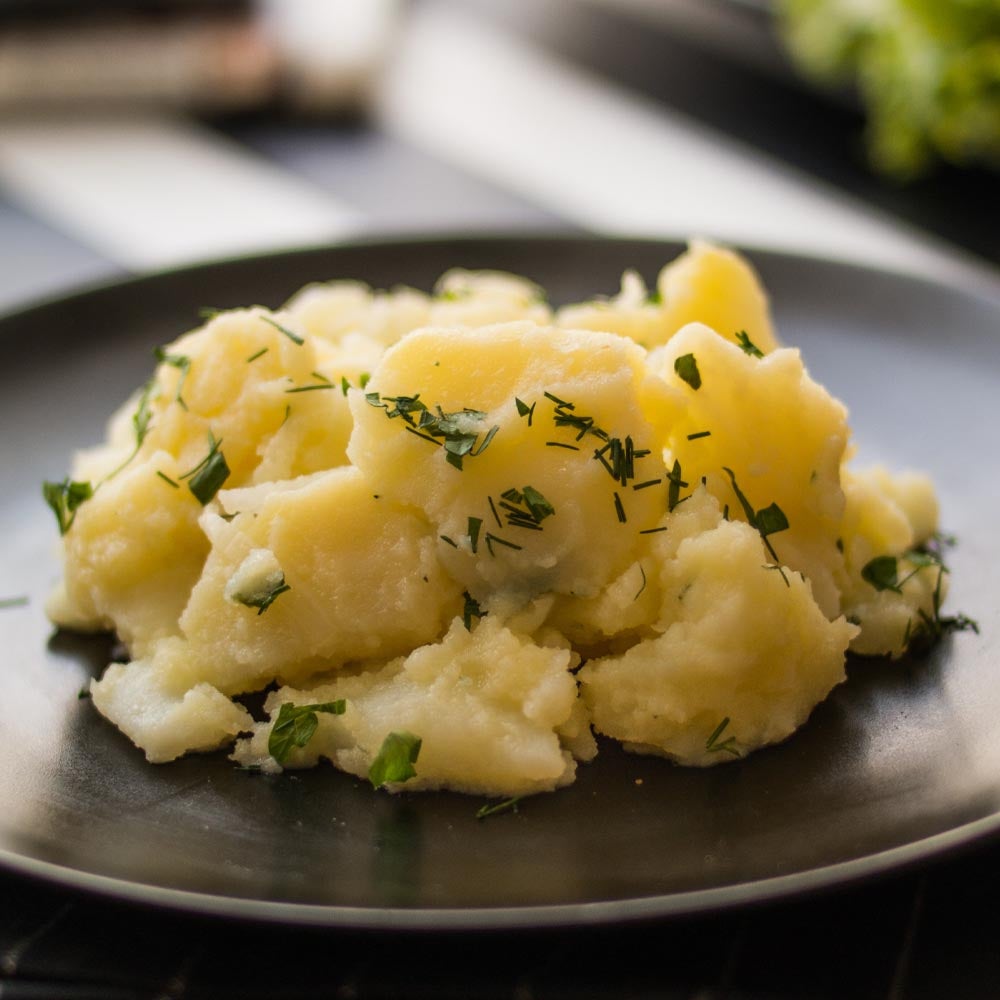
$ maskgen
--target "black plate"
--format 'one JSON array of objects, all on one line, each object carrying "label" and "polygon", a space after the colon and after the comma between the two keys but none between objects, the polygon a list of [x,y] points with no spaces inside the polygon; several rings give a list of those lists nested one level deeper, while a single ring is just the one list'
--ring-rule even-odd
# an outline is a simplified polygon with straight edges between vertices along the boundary
[{"label": "black plate", "polygon": [[869,875],[932,856],[1000,829],[1000,685],[996,677],[1000,627],[1000,469],[995,441],[1000,421],[1000,303],[947,287],[852,266],[767,253],[751,254],[771,292],[782,335],[801,348],[813,373],[849,404],[862,459],[927,469],[939,483],[945,527],[959,535],[949,606],[978,618],[982,632],[955,635],[920,662],[852,662],[848,679],[788,743],[709,771],[678,769],[663,761],[629,756],[607,744],[571,788],[524,802],[519,812],[476,821],[477,800],[453,794],[387,796],[329,768],[275,778],[243,773],[219,753],[153,767],[77,693],[107,660],[108,641],[53,634],[42,613],[44,597],[57,576],[53,518],[40,499],[39,483],[64,475],[72,449],[98,440],[107,414],[152,369],[151,349],[194,324],[199,307],[259,302],[275,306],[309,279],[356,276],[382,287],[404,282],[426,288],[448,266],[493,267],[525,273],[546,287],[556,303],[614,289],[622,269],[634,265],[650,279],[680,247],[651,241],[519,237],[357,245],[225,262],[129,281],[37,307],[1,321],[0,418],[5,444],[0,598],[28,595],[28,604],[0,609],[0,862],[59,882],[202,912],[344,926],[444,928],[576,924],[690,912],[783,895]]}]

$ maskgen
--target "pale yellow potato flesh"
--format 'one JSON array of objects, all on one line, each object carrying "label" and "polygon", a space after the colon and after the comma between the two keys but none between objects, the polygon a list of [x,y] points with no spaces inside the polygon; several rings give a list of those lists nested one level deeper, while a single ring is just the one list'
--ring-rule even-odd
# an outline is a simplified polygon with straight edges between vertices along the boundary
[{"label": "pale yellow potato flesh", "polygon": [[[597,753],[593,730],[636,750],[704,767],[789,737],[844,675],[845,651],[897,657],[939,613],[948,578],[924,548],[939,523],[933,488],[920,474],[850,471],[846,409],[810,377],[797,351],[779,347],[764,290],[749,263],[731,251],[699,242],[661,271],[652,294],[638,274],[626,273],[619,294],[553,310],[530,279],[492,272],[450,271],[431,295],[406,287],[383,293],[347,280],[308,286],[276,314],[260,307],[223,313],[165,348],[151,381],[112,416],[104,444],[78,453],[70,477],[94,486],[62,540],[64,574],[47,607],[54,622],[69,629],[117,631],[134,659],[110,666],[92,686],[95,705],[155,762],[233,743],[239,763],[273,771],[326,761],[366,778],[388,735],[406,731],[421,741],[415,776],[386,786],[516,796],[562,787]],[[315,713],[315,730],[286,754],[273,739],[282,708],[339,701],[344,714]],[[197,472],[218,452],[227,474],[199,495]],[[237,697],[270,686],[265,717],[252,718]],[[896,575],[882,580],[870,572],[879,559]]]}]

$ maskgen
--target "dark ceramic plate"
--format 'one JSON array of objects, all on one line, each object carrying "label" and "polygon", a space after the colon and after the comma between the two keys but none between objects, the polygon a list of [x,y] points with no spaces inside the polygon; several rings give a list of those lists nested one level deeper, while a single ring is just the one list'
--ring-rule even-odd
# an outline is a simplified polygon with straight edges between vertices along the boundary
[{"label": "dark ceramic plate", "polygon": [[556,302],[614,290],[622,269],[634,265],[650,278],[680,248],[650,241],[521,237],[359,245],[232,261],[129,281],[43,305],[0,321],[4,487],[0,512],[0,598],[29,597],[0,611],[0,862],[61,883],[204,912],[341,926],[445,928],[586,923],[705,910],[827,886],[921,860],[1000,830],[1000,655],[1000,466],[995,439],[1000,422],[1000,302],[942,286],[862,268],[766,253],[751,254],[771,292],[783,338],[801,348],[813,373],[849,404],[862,459],[927,469],[939,483],[945,527],[958,536],[949,606],[979,618],[981,634],[955,634],[920,662],[851,662],[848,679],[788,743],[707,771],[680,769],[660,760],[628,756],[608,744],[569,789],[523,802],[520,811],[477,822],[478,800],[453,794],[387,796],[329,768],[275,778],[243,773],[219,753],[153,767],[77,693],[107,661],[109,642],[51,633],[41,606],[57,575],[53,518],[40,499],[39,482],[64,475],[72,449],[98,440],[108,412],[149,374],[152,348],[194,324],[199,307],[259,302],[276,306],[309,279],[359,277],[379,287],[404,282],[426,288],[449,266],[494,267],[525,273],[546,287]]}]

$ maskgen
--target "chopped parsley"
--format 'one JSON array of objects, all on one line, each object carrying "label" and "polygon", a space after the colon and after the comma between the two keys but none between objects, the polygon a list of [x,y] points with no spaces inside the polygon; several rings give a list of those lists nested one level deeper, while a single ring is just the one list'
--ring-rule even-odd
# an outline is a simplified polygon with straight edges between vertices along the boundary
[{"label": "chopped parsley", "polygon": [[466,591],[463,594],[464,601],[463,614],[463,623],[467,631],[472,631],[472,619],[480,620],[488,613],[482,610],[478,602]]},{"label": "chopped parsley", "polygon": [[875,557],[862,568],[861,577],[878,591],[888,590],[901,594],[903,585],[923,568],[937,567],[937,574],[932,599],[931,613],[918,609],[916,622],[909,619],[903,639],[903,647],[911,647],[920,652],[952,632],[969,630],[979,634],[979,623],[962,613],[952,616],[941,616],[943,576],[949,572],[943,560],[943,548],[956,542],[950,537],[936,534],[921,546],[905,553],[900,557],[915,567],[900,580],[899,575],[899,562],[896,557],[887,555]]},{"label": "chopped parsley", "polygon": [[770,535],[786,530],[790,527],[787,517],[776,503],[756,511],[738,486],[734,472],[729,467],[724,467],[724,471],[729,475],[734,492],[744,512],[748,523],[758,531],[769,554],[779,570],[786,585],[791,586],[780,564],[780,561],[769,539]]},{"label": "chopped parsley", "polygon": [[739,330],[735,335],[737,344],[743,351],[747,355],[758,358],[764,358],[763,353],[750,339],[745,330]]},{"label": "chopped parsley", "polygon": [[230,470],[221,448],[221,440],[217,441],[210,431],[208,435],[209,449],[208,454],[196,466],[180,477],[183,480],[187,480],[190,491],[203,506],[207,505],[215,496],[230,475]]},{"label": "chopped parsley", "polygon": [[861,570],[862,579],[878,591],[890,590],[897,593],[901,593],[901,586],[898,576],[898,561],[896,557],[889,555],[882,555],[872,559]]},{"label": "chopped parsley", "polygon": [[288,394],[292,394],[312,391],[333,389],[336,387],[328,381],[323,381],[300,386],[295,386],[284,391]]},{"label": "chopped parsley", "polygon": [[674,365],[674,369],[677,375],[694,390],[700,389],[702,380],[694,354],[686,354],[675,359]]},{"label": "chopped parsley", "polygon": [[479,808],[474,816],[478,820],[482,820],[501,813],[508,811],[518,812],[518,805],[524,796],[516,796],[508,798],[496,803],[488,803]]},{"label": "chopped parsley", "polygon": [[495,557],[494,544],[498,544],[516,550],[521,550],[522,546],[511,542],[489,532],[487,532],[485,539],[490,555]]},{"label": "chopped parsley", "polygon": [[292,588],[286,582],[283,572],[275,575],[273,581],[266,583],[263,587],[248,593],[237,593],[233,595],[233,600],[244,606],[257,609],[258,616],[263,614],[281,594],[288,592]]},{"label": "chopped parsley", "polygon": [[500,506],[505,512],[509,526],[533,530],[541,530],[541,522],[556,513],[554,507],[540,492],[528,484],[520,490],[512,488],[502,492]]},{"label": "chopped parsley", "polygon": [[735,748],[736,740],[734,736],[730,736],[724,740],[720,740],[720,738],[730,722],[730,717],[725,717],[711,734],[706,741],[705,746],[706,751],[710,753],[721,752],[725,752],[737,757],[741,756],[740,752]]},{"label": "chopped parsley", "polygon": [[379,788],[390,782],[404,782],[415,776],[417,772],[414,766],[418,759],[422,743],[421,738],[405,731],[389,733],[385,738],[379,751],[369,769],[368,776],[373,788]]},{"label": "chopped parsley", "polygon": [[444,449],[448,463],[461,472],[465,457],[476,457],[488,447],[499,428],[496,424],[479,441],[479,430],[475,426],[483,421],[487,416],[485,412],[469,408],[447,413],[438,405],[434,414],[420,399],[419,395],[390,397],[374,392],[366,395],[366,401],[372,406],[384,409],[389,419],[401,418],[410,432]]},{"label": "chopped parsley", "polygon": [[675,459],[671,471],[667,476],[668,484],[668,511],[672,512],[682,501],[680,497],[680,489],[687,488],[689,484],[682,479],[682,469],[679,460]]},{"label": "chopped parsley", "polygon": [[177,369],[179,373],[178,383],[174,399],[185,411],[189,408],[183,398],[183,388],[191,367],[191,358],[185,355],[168,354],[159,346],[153,351],[157,362],[171,366]]},{"label": "chopped parsley", "polygon": [[305,343],[304,339],[286,327],[271,318],[261,315],[261,319],[276,329],[299,347]]},{"label": "chopped parsley", "polygon": [[467,523],[467,533],[470,543],[471,550],[473,554],[477,554],[480,533],[482,526],[482,519],[470,516]]},{"label": "chopped parsley", "polygon": [[272,727],[268,741],[268,751],[272,758],[280,764],[284,764],[294,747],[302,748],[306,746],[314,734],[318,726],[318,713],[340,715],[344,713],[347,703],[341,699],[332,702],[312,704],[299,706],[286,702],[281,705],[278,716]]},{"label": "chopped parsley", "polygon": [[575,413],[575,404],[561,399],[553,394],[546,391],[543,395],[555,404],[553,419],[556,427],[569,427],[578,432],[575,440],[579,441],[588,434],[598,437],[601,441],[607,441],[611,438],[608,433],[596,425],[593,417]]},{"label": "chopped parsley", "polygon": [[614,504],[617,518],[620,523],[626,523],[627,519],[623,504],[620,495],[615,491],[613,495],[614,499]]},{"label": "chopped parsley", "polygon": [[94,491],[90,482],[71,481],[67,478],[60,483],[44,482],[42,489],[43,497],[56,516],[61,535],[66,535],[75,520],[76,513],[81,504],[92,497]]},{"label": "chopped parsley", "polygon": [[641,576],[641,586],[633,598],[633,602],[637,601],[646,588],[647,584],[647,579],[644,568],[641,563],[638,563]]}]

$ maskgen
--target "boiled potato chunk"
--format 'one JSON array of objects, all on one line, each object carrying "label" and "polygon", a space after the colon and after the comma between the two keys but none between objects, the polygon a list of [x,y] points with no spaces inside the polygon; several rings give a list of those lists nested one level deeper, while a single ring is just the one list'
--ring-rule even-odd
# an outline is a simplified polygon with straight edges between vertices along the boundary
[{"label": "boiled potato chunk", "polygon": [[[844,678],[844,652],[856,629],[842,618],[830,623],[813,599],[807,584],[797,573],[767,566],[767,554],[757,532],[742,522],[719,521],[714,528],[683,539],[673,559],[663,565],[663,633],[640,641],[624,653],[590,660],[580,672],[582,690],[597,730],[622,741],[633,751],[664,754],[684,764],[707,765],[741,756],[758,747],[783,740],[803,724],[814,707]],[[713,749],[710,739],[725,719],[730,720],[718,739],[730,749]]]},{"label": "boiled potato chunk", "polygon": [[135,656],[144,656],[154,641],[177,633],[177,622],[208,554],[209,544],[198,524],[202,507],[188,489],[176,485],[180,471],[173,456],[160,450],[133,462],[99,486],[92,498],[78,508],[72,529],[65,535],[63,548],[64,578],[47,605],[47,612],[55,623],[87,631],[113,628]]},{"label": "boiled potato chunk", "polygon": [[[423,518],[382,495],[359,470],[347,467],[282,483],[223,492],[219,498],[228,520],[208,511],[202,524],[213,545],[179,625],[187,641],[191,683],[206,681],[228,693],[251,690],[276,677],[292,680],[353,661],[391,657],[437,638],[462,606],[461,588],[446,575],[435,556],[437,542]],[[281,579],[287,587],[262,611],[259,602]]]},{"label": "boiled potato chunk", "polygon": [[[857,473],[846,471],[843,477],[846,503],[841,535],[845,561],[845,577],[841,584],[843,610],[862,629],[853,641],[850,648],[859,654],[898,657],[905,653],[911,640],[923,629],[923,622],[934,619],[947,592],[947,576],[938,564],[919,566],[907,559],[907,554],[926,542],[935,529],[938,515],[937,504],[930,481],[914,472],[893,476],[881,467]],[[898,589],[879,589],[864,577],[865,568],[875,559],[897,557]]]},{"label": "boiled potato chunk", "polygon": [[[516,323],[474,330],[427,329],[415,332],[387,352],[363,395],[351,396],[355,427],[348,455],[379,492],[422,511],[438,536],[438,556],[451,574],[479,600],[513,590],[527,599],[545,592],[593,594],[632,561],[643,530],[656,524],[664,509],[666,496],[659,431],[646,415],[669,389],[645,369],[643,351],[619,337]],[[613,475],[612,448],[635,456],[621,481]],[[469,449],[462,456],[449,455],[446,432]],[[639,481],[656,481],[657,487],[634,490]]]},{"label": "boiled potato chunk", "polygon": [[[659,359],[663,376],[684,393],[683,404],[672,413],[667,449],[679,465],[680,478],[691,488],[702,480],[734,518],[748,520],[740,493],[756,513],[775,503],[788,521],[788,528],[768,536],[780,562],[806,575],[821,608],[831,619],[841,613],[837,578],[844,560],[837,546],[845,502],[839,476],[849,435],[846,409],[808,376],[797,350],[782,349],[762,358],[753,357],[700,324],[693,324],[674,336]],[[697,371],[697,379],[685,368],[685,361]]]},{"label": "boiled potato chunk", "polygon": [[170,761],[188,752],[213,750],[253,728],[253,720],[247,711],[206,682],[188,686],[184,644],[178,638],[159,643],[151,659],[137,659],[127,664],[110,664],[101,679],[91,684],[91,692],[95,705],[102,714],[120,728],[154,763]]},{"label": "boiled potato chunk", "polygon": [[[364,778],[388,733],[404,731],[419,735],[422,742],[415,768],[417,775],[405,783],[406,789],[447,787],[467,792],[495,795],[521,795],[551,789],[572,782],[576,766],[573,754],[562,744],[559,729],[577,721],[577,685],[570,671],[577,658],[568,650],[539,646],[488,616],[468,630],[458,618],[441,642],[421,647],[377,670],[343,673],[328,683],[306,689],[283,688],[269,697],[267,708],[275,718],[282,702],[304,705],[347,699],[343,715],[319,714],[319,730],[305,748],[293,750],[285,766],[310,766],[324,756],[344,770]],[[265,723],[254,737],[237,748],[236,758],[243,763],[275,769],[266,747],[271,724]]]},{"label": "boiled potato chunk", "polygon": [[746,259],[736,252],[702,241],[692,241],[688,251],[663,268],[658,278],[657,287],[662,306],[664,327],[669,337],[689,323],[696,322],[709,326],[730,342],[735,342],[741,330],[762,353],[768,354],[780,346],[774,331],[767,297],[758,277]]},{"label": "boiled potato chunk", "polygon": [[569,329],[584,329],[614,333],[629,338],[646,347],[651,347],[665,342],[672,332],[664,321],[663,311],[660,305],[652,302],[645,283],[637,272],[627,271],[623,274],[619,293],[609,299],[598,299],[566,306],[558,311],[556,321],[559,326]]}]

